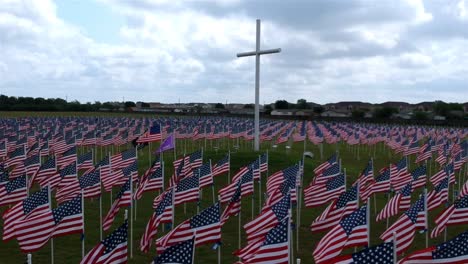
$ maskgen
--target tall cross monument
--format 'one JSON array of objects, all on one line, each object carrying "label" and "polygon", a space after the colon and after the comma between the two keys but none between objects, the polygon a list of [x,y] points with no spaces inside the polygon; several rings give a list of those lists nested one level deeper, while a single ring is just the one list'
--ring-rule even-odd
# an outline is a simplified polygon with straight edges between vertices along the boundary
[{"label": "tall cross monument", "polygon": [[276,53],[282,52],[280,48],[276,49],[260,50],[260,33],[261,23],[258,18],[256,21],[256,50],[254,51],[242,53],[238,53],[237,56],[238,57],[256,56],[255,85],[255,107],[254,112],[255,110],[254,141],[254,150],[259,151],[260,142],[259,135],[259,93],[260,71],[260,55]]}]

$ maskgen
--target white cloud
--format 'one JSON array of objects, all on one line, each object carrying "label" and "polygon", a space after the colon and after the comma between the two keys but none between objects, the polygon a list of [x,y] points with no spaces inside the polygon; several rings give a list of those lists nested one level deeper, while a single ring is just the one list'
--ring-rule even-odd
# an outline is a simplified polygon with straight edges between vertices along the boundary
[{"label": "white cloud", "polygon": [[[119,29],[121,43],[105,44],[93,39],[80,29],[83,25],[74,25],[57,15],[57,9],[53,1],[18,1],[8,0],[0,5],[0,76],[0,91],[11,95],[53,97],[66,95],[83,101],[128,99],[170,102],[208,101],[253,102],[254,65],[253,58],[235,58],[236,53],[255,49],[255,17],[251,16],[250,2],[236,0],[179,2],[162,0],[148,1],[101,0],[115,13],[125,18],[126,24]],[[435,87],[428,85],[439,80],[466,81],[468,55],[465,48],[468,43],[463,37],[448,41],[420,39],[410,33],[414,29],[438,23],[433,10],[428,10],[423,1],[403,0],[389,6],[364,2],[354,2],[343,11],[341,6],[318,2],[304,8],[303,12],[308,13],[307,8],[313,8],[318,16],[289,13],[277,7],[275,1],[264,9],[270,8],[273,15],[262,20],[262,48],[283,48],[281,54],[262,56],[261,81],[262,90],[261,101],[268,102],[283,98],[293,101],[302,98],[318,102],[349,100],[382,101],[391,100],[421,101],[447,98],[458,101],[468,101],[467,94],[448,91],[443,94]],[[466,16],[466,4],[462,1],[457,6],[461,17]],[[342,16],[333,17],[335,8]],[[324,12],[318,11],[323,3]]]}]

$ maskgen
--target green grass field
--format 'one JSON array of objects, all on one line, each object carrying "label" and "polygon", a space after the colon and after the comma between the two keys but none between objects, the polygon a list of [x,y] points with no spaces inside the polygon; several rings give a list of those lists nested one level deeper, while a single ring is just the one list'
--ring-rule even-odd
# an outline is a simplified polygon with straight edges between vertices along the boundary
[{"label": "green grass field", "polygon": [[[313,177],[313,169],[337,150],[342,161],[342,167],[346,168],[347,178],[347,186],[349,187],[366,165],[369,158],[374,158],[374,174],[377,175],[379,169],[400,159],[401,155],[396,155],[381,143],[375,146],[350,147],[344,143],[323,146],[323,158],[321,158],[318,146],[307,143],[306,150],[314,153],[314,158],[305,160],[304,187],[308,186]],[[269,174],[297,163],[301,159],[304,148],[304,143],[291,144],[291,149],[285,149],[286,143],[273,148],[270,143],[262,143],[262,151],[258,153],[251,151],[253,143],[240,141],[240,150],[231,153],[231,175],[235,174],[238,168],[249,163],[257,158],[259,154],[269,151]],[[316,244],[325,233],[311,233],[309,227],[312,222],[323,210],[326,206],[315,208],[306,208],[302,205],[299,230],[292,230],[293,258],[301,258],[302,263],[313,263],[312,252]],[[129,259],[128,263],[149,263],[156,254],[154,244],[150,253],[144,255],[139,249],[139,241],[149,218],[153,212],[152,202],[159,192],[148,192],[137,202],[136,219],[133,223],[133,258]],[[214,142],[201,140],[196,142],[177,140],[177,154],[189,153],[204,147],[204,161],[212,160],[213,164],[227,153],[228,149],[232,150],[237,141],[222,139]],[[81,259],[81,246],[80,235],[71,235],[54,239],[54,253],[55,263],[79,263]],[[85,247],[87,252],[93,248],[99,241],[99,199],[86,199],[85,204]],[[223,227],[222,232],[221,263],[234,263],[238,259],[231,254],[238,248],[238,217],[231,217]],[[377,194],[376,203],[371,199],[371,244],[375,245],[383,242],[378,238],[386,228],[386,221],[375,223],[375,203],[377,205],[377,213],[382,209],[387,200],[386,194]],[[0,263],[22,263],[26,261],[26,255],[20,252],[16,239],[0,245]],[[196,248],[195,263],[217,263],[217,252],[211,249],[211,244]],[[196,214],[197,210],[197,203],[187,203],[185,215],[183,205],[177,206],[175,214],[175,221],[176,225]],[[51,263],[51,246],[50,242],[39,251],[32,254],[33,263]],[[243,225],[252,219],[251,196],[242,199],[241,221]],[[142,175],[149,165],[148,147],[138,152],[139,175]],[[164,154],[166,185],[172,173],[173,152],[170,151]],[[204,188],[200,205],[202,210],[213,203],[211,188]],[[416,233],[414,241],[408,253],[425,247],[425,234]],[[214,187],[217,197],[217,191],[228,184],[228,175],[224,175],[214,178]],[[107,214],[112,202],[109,192],[102,195],[103,217]],[[258,215],[260,209],[258,184],[256,182],[254,198],[254,216]],[[466,230],[466,226],[458,226],[448,228],[448,239]],[[443,210],[443,205],[429,213],[429,226],[431,231],[434,225],[433,219]],[[110,231],[104,233],[104,237],[123,222],[124,211],[121,210]],[[102,148],[97,147],[97,160],[110,150],[116,153],[118,149]],[[429,239],[429,246],[443,241],[443,235],[435,239]],[[28,116],[29,113],[0,113],[0,115]],[[241,228],[241,247],[245,246],[245,233]],[[44,115],[68,116],[72,113],[49,113]],[[423,189],[417,189],[413,195],[413,200],[417,199]],[[262,174],[262,189],[264,192],[267,175]],[[412,155],[410,169],[417,168]],[[437,171],[432,163],[430,176]],[[152,153],[160,143],[151,145]],[[390,218],[390,225],[399,217]],[[296,208],[294,208],[293,215],[296,224]],[[160,229],[158,234],[159,238],[165,233]],[[353,249],[349,249],[342,253],[352,253]],[[295,242],[299,233],[299,245]],[[1,214],[7,208],[3,207],[0,211]],[[114,187],[114,195],[119,189]],[[80,149],[82,154],[86,149]],[[467,170],[462,170],[465,175]],[[455,177],[460,177],[458,172]],[[428,184],[430,190],[432,186]],[[459,188],[458,183],[455,188]]]}]

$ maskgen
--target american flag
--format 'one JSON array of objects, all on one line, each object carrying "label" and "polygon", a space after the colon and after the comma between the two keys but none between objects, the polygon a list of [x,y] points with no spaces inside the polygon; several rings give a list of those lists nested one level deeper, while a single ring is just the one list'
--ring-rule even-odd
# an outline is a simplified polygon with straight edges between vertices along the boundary
[{"label": "american flag", "polygon": [[145,231],[140,241],[140,248],[142,252],[148,252],[153,238],[157,233],[157,229],[160,223],[171,223],[173,216],[174,212],[173,199],[173,193],[174,188],[171,188],[155,198],[153,205],[155,209],[147,225],[146,226]]},{"label": "american flag", "polygon": [[361,196],[363,200],[366,200],[373,194],[381,192],[388,192],[390,189],[390,169],[387,169],[382,172],[381,173],[369,187],[364,190]]},{"label": "american flag", "polygon": [[441,181],[448,177],[449,179],[449,183],[451,184],[455,183],[455,176],[453,163],[450,163],[446,165],[445,164],[444,168],[439,171],[433,175],[431,176],[430,181],[434,186],[438,185]]},{"label": "american flag", "polygon": [[79,180],[80,189],[83,190],[83,194],[85,198],[89,198],[96,197],[100,195],[101,195],[101,185],[100,172],[100,168],[82,176]]},{"label": "american flag", "polygon": [[233,177],[233,182],[227,186],[218,191],[220,199],[222,203],[228,202],[231,198],[237,189],[238,184],[240,181],[241,189],[241,196],[243,197],[247,195],[253,194],[254,188],[253,183],[253,172],[250,170],[243,170],[243,175],[242,173],[236,182]]},{"label": "american flag", "polygon": [[448,178],[446,178],[440,182],[435,188],[428,193],[427,200],[428,211],[430,211],[447,202],[448,202],[448,191],[449,183]]},{"label": "american flag", "polygon": [[328,169],[323,170],[321,174],[317,175],[314,179],[312,183],[315,184],[322,184],[326,183],[329,179],[339,175],[340,173],[340,165],[338,164],[334,164],[327,168]]},{"label": "american flag", "polygon": [[253,220],[244,225],[244,228],[246,232],[248,242],[253,241],[267,234],[269,230],[279,223],[282,219],[288,215],[288,212],[291,206],[291,198],[289,194],[288,194],[275,204],[271,206],[262,208],[262,213]]},{"label": "american flag", "polygon": [[384,232],[380,237],[380,238],[386,242],[389,242],[394,240],[393,234],[395,233],[396,247],[396,251],[398,255],[408,249],[414,239],[414,234],[417,229],[427,229],[426,217],[425,202],[425,195],[422,195],[404,214],[399,217],[397,221]]},{"label": "american flag", "polygon": [[82,199],[80,195],[70,201],[65,203],[54,209],[42,214],[27,218],[18,222],[16,225],[16,237],[22,251],[25,252],[33,252],[38,250],[44,246],[50,238],[83,232],[83,226]]},{"label": "american flag", "polygon": [[[192,170],[193,170],[201,166],[202,166],[203,160],[203,155],[202,151],[198,150],[200,151],[196,151],[189,155],[189,162],[191,169]],[[187,166],[187,165],[188,164],[184,165]]]},{"label": "american flag", "polygon": [[213,167],[212,169],[213,177],[216,176],[229,172],[230,168],[230,155],[228,154],[217,162]]},{"label": "american flag", "polygon": [[248,168],[248,169],[252,170],[253,174],[254,180],[259,180],[261,175],[260,168],[260,160],[258,159],[254,161],[247,166]]},{"label": "american flag", "polygon": [[413,190],[412,183],[410,182],[394,196],[390,199],[384,207],[376,217],[376,221],[380,221],[382,220],[398,214],[398,212],[409,209],[411,205],[411,197]]},{"label": "american flag", "polygon": [[254,246],[248,246],[243,250],[239,251],[245,254],[242,254],[243,263],[268,263],[285,264],[289,263],[290,241],[289,242],[290,224],[290,218],[285,216],[274,228],[270,229],[268,233],[262,239],[250,244]]},{"label": "american flag", "polygon": [[407,167],[407,157],[403,157],[399,162],[395,164],[391,164],[390,169],[390,175],[392,187],[397,191],[401,190],[410,180],[411,182],[411,174],[408,172]]},{"label": "american flag", "polygon": [[340,194],[345,191],[344,173],[330,179],[324,184],[313,184],[304,190],[304,199],[306,207],[316,207],[324,204],[329,202],[334,199],[338,198]]},{"label": "american flag", "polygon": [[223,212],[221,216],[221,224],[224,225],[224,223],[228,220],[230,216],[236,215],[240,212],[241,208],[241,193],[242,191],[240,182],[238,182],[236,190],[229,201],[229,202],[227,206]]},{"label": "american flag", "polygon": [[136,161],[137,156],[136,155],[136,150],[135,148],[131,148],[127,150],[112,156],[110,160],[111,168],[114,169],[119,169],[124,168],[130,165],[135,161]]},{"label": "american flag", "polygon": [[283,189],[281,190],[287,191],[289,188],[291,192],[291,198],[294,203],[296,200],[296,194],[297,178],[299,171],[299,165],[295,165],[279,171],[271,175],[267,180],[266,187],[267,191],[266,191],[268,195],[270,200],[274,201],[273,195],[276,194],[282,193],[283,196],[286,193],[277,192],[278,189]]},{"label": "american flag", "polygon": [[323,170],[324,170],[330,167],[335,164],[337,164],[337,156],[338,155],[334,154],[325,162],[321,164],[314,169],[314,174],[317,175],[321,174]]},{"label": "american flag", "polygon": [[200,213],[185,221],[165,235],[156,241],[156,244],[158,253],[162,252],[168,247],[186,240],[192,238],[194,232],[195,234],[195,245],[197,246],[210,243],[215,243],[221,240],[220,206],[221,204],[217,203],[200,212]]},{"label": "american flag", "polygon": [[7,139],[0,141],[0,158],[5,157],[6,157],[7,153]]},{"label": "american flag", "polygon": [[323,263],[332,258],[337,256],[346,248],[358,246],[368,246],[368,229],[367,216],[368,212],[366,204],[342,220],[319,241],[313,252],[313,256],[316,263]]},{"label": "american flag", "polygon": [[43,163],[39,169],[33,176],[30,181],[31,185],[36,181],[38,182],[41,187],[48,185],[50,179],[59,177],[59,175],[57,171],[56,162],[55,156],[53,156]]},{"label": "american flag", "polygon": [[129,178],[124,185],[123,185],[115,198],[113,203],[108,213],[104,219],[103,224],[103,228],[104,230],[108,230],[111,226],[115,217],[117,214],[120,208],[123,207],[131,206],[132,192],[131,180]]},{"label": "american flag", "polygon": [[419,151],[420,145],[419,147],[419,142],[416,140],[414,141],[408,145],[407,149],[404,152],[404,156],[408,156],[413,154],[417,154]]},{"label": "american flag", "polygon": [[163,188],[164,184],[164,167],[159,166],[148,176],[142,180],[137,189],[135,193],[135,199],[139,199],[143,196],[143,192],[154,191],[158,190]]},{"label": "american flag", "polygon": [[61,168],[62,167],[67,165],[72,162],[77,160],[77,153],[76,146],[74,146],[64,152],[61,156],[57,158],[57,167]]},{"label": "american flag", "polygon": [[337,200],[334,200],[314,221],[311,225],[311,232],[318,232],[327,230],[335,226],[345,217],[349,215],[355,211],[358,207],[358,195],[357,184],[348,190],[340,195]]},{"label": "american flag", "polygon": [[47,212],[49,210],[50,204],[49,206],[48,188],[46,187],[37,192],[32,194],[28,197],[14,205],[13,207],[4,212],[2,216],[3,220],[3,241],[9,240],[15,237],[16,227],[17,222],[33,216]]},{"label": "american flag", "polygon": [[36,155],[32,155],[27,158],[26,159],[24,162],[24,168],[27,175],[34,175],[40,167],[41,165],[40,161],[40,157],[37,153]]},{"label": "american flag", "polygon": [[426,184],[426,166],[424,165],[422,165],[413,170],[411,173],[412,180],[413,190],[419,188],[424,187]]},{"label": "american flag", "polygon": [[21,165],[26,158],[26,155],[25,146],[18,146],[13,152],[9,153],[5,162],[5,166],[8,168],[17,165]]},{"label": "american flag", "polygon": [[426,263],[428,264],[433,263],[444,263],[451,264],[468,263],[468,232],[463,232],[452,239],[439,245],[430,247],[422,250],[417,251],[409,255],[400,261],[399,264]]},{"label": "american flag", "polygon": [[200,188],[203,187],[209,186],[213,184],[213,177],[211,167],[211,162],[206,162],[208,163],[204,163],[201,167],[198,168],[199,178],[199,182]]},{"label": "american flag", "polygon": [[13,180],[6,183],[7,184],[0,185],[0,207],[14,203],[20,202],[21,201],[27,197],[27,190],[26,175],[24,175],[13,179]]},{"label": "american flag", "polygon": [[359,191],[360,196],[362,197],[365,190],[369,188],[369,186],[371,186],[374,181],[373,165],[373,161],[371,160],[370,159],[367,165],[360,175],[358,179],[359,185],[360,190]]},{"label": "american flag", "polygon": [[376,246],[370,247],[350,255],[341,256],[331,259],[329,263],[340,264],[373,264],[377,263],[382,264],[394,264],[394,246],[392,241],[387,243],[383,243]]},{"label": "american flag", "polygon": [[193,174],[192,176],[182,179],[176,186],[174,202],[175,205],[181,204],[187,202],[198,201],[199,199],[199,175],[197,174]]},{"label": "american flag", "polygon": [[[62,203],[71,199],[79,194],[79,188],[77,174],[76,165],[75,161],[67,166],[60,170],[60,174],[61,180],[57,187],[56,198],[58,204]],[[70,192],[70,186],[74,186],[75,192]]]},{"label": "american flag", "polygon": [[268,153],[265,153],[260,156],[260,171],[263,172],[267,172],[268,170]]},{"label": "american flag", "polygon": [[143,143],[150,142],[159,141],[162,139],[161,126],[158,124],[151,126],[148,131],[144,133],[144,135],[139,138],[138,137],[137,143]]},{"label": "american flag", "polygon": [[193,236],[193,238],[169,247],[160,255],[155,258],[152,264],[172,264],[176,263],[181,264],[194,264],[194,259],[195,241]]},{"label": "american flag", "polygon": [[77,157],[77,166],[79,170],[81,169],[85,170],[94,168],[93,161],[93,152],[92,151],[88,152]]},{"label": "american flag", "polygon": [[431,146],[430,144],[425,144],[423,149],[421,150],[420,150],[415,162],[418,163],[422,161],[424,161],[430,159],[432,157]]},{"label": "american flag", "polygon": [[127,248],[128,226],[128,222],[129,221],[125,220],[124,224],[114,231],[109,235],[90,251],[88,253],[82,260],[79,264],[90,264],[113,263],[113,264],[126,263],[127,261]]},{"label": "american flag", "polygon": [[460,225],[468,223],[468,196],[464,196],[459,198],[451,205],[442,212],[435,220],[436,227],[432,230],[431,234],[431,238],[437,237],[448,225]]}]

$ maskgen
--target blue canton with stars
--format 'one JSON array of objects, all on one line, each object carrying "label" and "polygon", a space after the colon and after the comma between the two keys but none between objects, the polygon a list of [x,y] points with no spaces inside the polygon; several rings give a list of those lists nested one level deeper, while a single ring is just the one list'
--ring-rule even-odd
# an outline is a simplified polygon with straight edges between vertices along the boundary
[{"label": "blue canton with stars", "polygon": [[89,152],[79,156],[78,159],[78,164],[82,164],[87,161],[92,161],[92,152]]},{"label": "blue canton with stars", "polygon": [[336,163],[334,164],[323,172],[323,176],[326,177],[331,176],[335,176],[339,174],[340,172],[340,168],[339,164]]},{"label": "blue canton with stars", "polygon": [[341,208],[345,207],[348,203],[349,202],[357,200],[357,185],[355,185],[345,192],[341,194],[337,200],[336,204],[336,208]]},{"label": "blue canton with stars", "polygon": [[282,219],[288,215],[288,211],[290,208],[291,201],[291,197],[290,194],[288,194],[285,196],[279,201],[271,207],[271,209],[276,216],[278,221]]},{"label": "blue canton with stars", "polygon": [[10,193],[16,191],[16,190],[26,188],[26,176],[24,175],[19,177],[18,177],[7,183],[6,182],[5,188],[7,193]]},{"label": "blue canton with stars", "polygon": [[287,217],[282,220],[278,225],[269,231],[264,242],[263,241],[263,246],[270,245],[278,244],[288,242],[288,231],[289,217]]},{"label": "blue canton with stars", "polygon": [[411,221],[411,222],[415,224],[417,221],[417,217],[419,213],[424,211],[424,200],[425,198],[423,194],[411,207],[411,208],[406,211],[405,213]]},{"label": "blue canton with stars", "polygon": [[247,172],[242,175],[241,180],[241,184],[243,184],[248,183],[253,181],[253,171],[249,169]]},{"label": "blue canton with stars", "polygon": [[153,171],[153,172],[149,178],[151,179],[162,178],[162,167],[158,167],[157,169]]},{"label": "blue canton with stars", "polygon": [[461,198],[456,200],[454,203],[455,208],[458,209],[463,208],[467,208],[468,206],[468,195],[466,195]]},{"label": "blue canton with stars", "polygon": [[373,264],[377,263],[382,264],[393,264],[394,259],[393,258],[393,241],[388,243],[384,243],[376,246],[370,247],[356,253],[352,254],[352,264]]},{"label": "blue canton with stars", "polygon": [[125,176],[129,176],[133,173],[138,171],[137,163],[136,159],[133,163],[126,167],[122,169],[122,171]]},{"label": "blue canton with stars", "polygon": [[193,257],[194,243],[194,238],[175,245],[168,248],[159,256],[154,259],[153,264],[167,264],[171,263],[184,264],[192,264]]},{"label": "blue canton with stars", "polygon": [[205,163],[200,167],[199,172],[202,177],[211,174],[211,170],[210,163]]},{"label": "blue canton with stars", "polygon": [[348,236],[352,233],[353,229],[358,226],[366,225],[366,205],[364,205],[356,211],[355,211],[340,222],[340,224]]},{"label": "blue canton with stars", "polygon": [[164,197],[160,203],[158,205],[155,210],[156,215],[158,215],[158,216],[163,214],[166,207],[172,206],[173,194],[173,189],[171,189],[171,191],[166,193]]},{"label": "blue canton with stars", "polygon": [[448,188],[448,178],[444,178],[436,187],[435,190],[438,194],[439,193],[443,190]]},{"label": "blue canton with stars", "polygon": [[202,155],[201,151],[197,151],[191,154],[190,155],[190,163],[194,163],[195,161],[200,160],[202,159]]},{"label": "blue canton with stars", "polygon": [[399,171],[406,168],[407,164],[407,158],[405,157],[403,158],[396,164],[395,164],[397,168],[398,172]]},{"label": "blue canton with stars", "polygon": [[465,232],[448,241],[437,246],[433,253],[432,252],[433,259],[445,259],[458,257],[465,256],[465,262],[468,257],[468,232]]},{"label": "blue canton with stars", "polygon": [[76,163],[74,162],[72,162],[72,163],[68,165],[60,171],[60,175],[63,179],[64,176],[73,175],[77,175],[76,167]]},{"label": "blue canton with stars", "polygon": [[193,176],[182,179],[177,186],[176,192],[179,192],[188,190],[196,188],[200,187],[199,186],[199,175],[198,173],[194,173]]},{"label": "blue canton with stars", "polygon": [[121,153],[121,156],[122,160],[126,160],[134,158],[136,158],[136,150],[133,148],[131,148]]},{"label": "blue canton with stars", "polygon": [[220,223],[220,207],[219,203],[217,203],[212,206],[205,209],[197,215],[193,216],[190,220],[190,224],[191,228],[197,228],[216,223]]},{"label": "blue canton with stars", "polygon": [[45,187],[39,191],[32,194],[24,200],[23,201],[23,212],[25,215],[28,214],[37,207],[48,203],[48,187]]},{"label": "blue canton with stars", "polygon": [[115,200],[120,199],[124,194],[126,192],[130,190],[131,179],[127,180],[125,184],[122,186],[120,190],[117,194]]},{"label": "blue canton with stars", "polygon": [[404,186],[399,192],[401,195],[406,196],[411,196],[412,192],[412,182],[409,183]]},{"label": "blue canton with stars", "polygon": [[100,183],[100,174],[99,170],[95,170],[83,176],[79,179],[80,188],[83,189],[88,187],[93,186]]},{"label": "blue canton with stars", "polygon": [[129,221],[125,220],[124,224],[117,229],[113,232],[101,242],[104,246],[105,248],[103,254],[104,255],[106,255],[113,251],[118,245],[122,244],[127,242],[128,232],[128,222]]},{"label": "blue canton with stars", "polygon": [[343,186],[344,186],[344,174],[341,173],[341,174],[333,178],[329,179],[326,183],[326,187],[327,191],[328,191],[340,188]]},{"label": "blue canton with stars", "polygon": [[28,157],[24,162],[24,166],[26,167],[37,164],[40,164],[40,159],[39,155],[35,155]]},{"label": "blue canton with stars", "polygon": [[82,213],[82,200],[81,195],[78,196],[69,201],[64,203],[58,207],[52,210],[52,214],[56,225],[57,224],[60,223],[64,217],[80,214]]},{"label": "blue canton with stars", "polygon": [[56,162],[55,157],[50,157],[52,158],[49,158],[46,162],[41,165],[40,170],[55,169],[56,167]]},{"label": "blue canton with stars", "polygon": [[376,182],[380,182],[389,181],[390,179],[390,171],[391,170],[387,169],[376,178]]},{"label": "blue canton with stars", "polygon": [[419,177],[427,175],[426,174],[426,166],[424,165],[421,166],[412,171],[412,174],[413,180],[417,180]]}]

